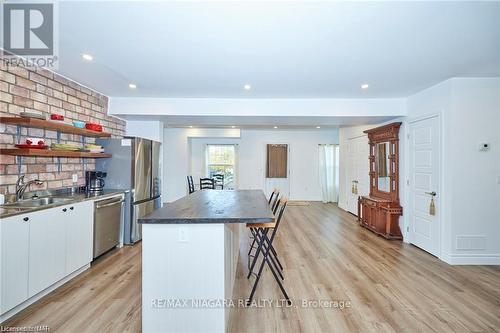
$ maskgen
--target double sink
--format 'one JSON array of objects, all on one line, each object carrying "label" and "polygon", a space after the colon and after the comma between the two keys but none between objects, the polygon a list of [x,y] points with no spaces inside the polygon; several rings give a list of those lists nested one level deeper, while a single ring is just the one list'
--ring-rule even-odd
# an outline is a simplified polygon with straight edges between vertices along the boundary
[{"label": "double sink", "polygon": [[54,197],[45,197],[41,198],[35,198],[18,201],[2,205],[2,208],[35,208],[49,205],[53,205],[62,203],[73,200],[72,198]]}]

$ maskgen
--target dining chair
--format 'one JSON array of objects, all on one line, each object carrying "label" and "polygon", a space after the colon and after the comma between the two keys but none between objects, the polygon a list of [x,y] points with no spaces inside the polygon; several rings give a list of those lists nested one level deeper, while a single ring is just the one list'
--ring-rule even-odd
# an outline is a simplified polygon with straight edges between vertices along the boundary
[{"label": "dining chair", "polygon": [[187,178],[189,194],[193,194],[191,193],[195,192],[194,182],[192,176],[187,176]]},{"label": "dining chair", "polygon": [[207,189],[215,189],[215,182],[213,178],[200,178],[200,190]]},{"label": "dining chair", "polygon": [[[248,278],[253,275],[257,276],[256,277],[249,299],[247,300],[247,304],[251,303],[263,271],[264,265],[267,264],[273,275],[288,304],[291,304],[290,299],[284,288],[282,281],[284,279],[282,266],[278,267],[276,250],[273,246],[273,242],[275,238],[287,204],[287,199],[282,197],[280,208],[275,222],[269,223],[246,224],[246,227],[250,229],[258,244],[256,252],[251,263],[247,277]],[[253,270],[260,255],[264,256],[263,257],[257,274]],[[268,231],[271,231],[271,236],[268,238]]]},{"label": "dining chair", "polygon": [[270,206],[272,199],[273,199],[275,194],[280,192],[278,190],[277,188],[274,188],[270,196],[268,202]]},{"label": "dining chair", "polygon": [[215,174],[211,177],[215,180],[215,186],[220,186],[222,190],[223,188],[224,190],[224,174]]}]

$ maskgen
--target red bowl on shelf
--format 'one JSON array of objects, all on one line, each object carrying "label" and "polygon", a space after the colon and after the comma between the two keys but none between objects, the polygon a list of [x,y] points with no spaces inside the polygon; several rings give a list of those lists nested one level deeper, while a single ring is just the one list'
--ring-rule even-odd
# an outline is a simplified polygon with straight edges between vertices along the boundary
[{"label": "red bowl on shelf", "polygon": [[23,148],[40,149],[48,149],[48,145],[42,144],[43,145],[23,144],[15,144],[15,147],[18,148],[23,149]]},{"label": "red bowl on shelf", "polygon": [[45,144],[45,142],[43,140],[39,139],[26,139],[26,141],[25,141],[27,145],[35,145],[44,146]]},{"label": "red bowl on shelf", "polygon": [[64,120],[64,116],[56,114],[51,114],[50,117],[51,120],[55,120],[62,121]]},{"label": "red bowl on shelf", "polygon": [[102,126],[98,124],[92,123],[86,123],[85,126],[85,128],[91,130],[99,132],[102,132]]}]

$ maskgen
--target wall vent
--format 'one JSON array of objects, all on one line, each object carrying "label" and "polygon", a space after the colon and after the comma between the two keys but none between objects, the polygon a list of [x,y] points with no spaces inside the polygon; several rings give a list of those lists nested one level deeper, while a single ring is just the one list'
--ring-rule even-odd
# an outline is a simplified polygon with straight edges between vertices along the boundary
[{"label": "wall vent", "polygon": [[457,236],[456,239],[456,249],[459,250],[485,250],[486,248],[486,237],[484,236]]}]

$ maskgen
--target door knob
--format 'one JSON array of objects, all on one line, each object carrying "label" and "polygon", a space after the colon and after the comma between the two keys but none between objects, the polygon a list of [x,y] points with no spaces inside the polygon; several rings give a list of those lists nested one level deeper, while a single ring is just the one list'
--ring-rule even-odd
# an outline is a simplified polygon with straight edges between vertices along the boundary
[{"label": "door knob", "polygon": [[433,191],[431,192],[426,192],[424,193],[432,196],[436,196],[437,194],[437,193]]}]

